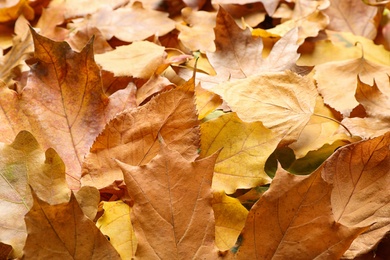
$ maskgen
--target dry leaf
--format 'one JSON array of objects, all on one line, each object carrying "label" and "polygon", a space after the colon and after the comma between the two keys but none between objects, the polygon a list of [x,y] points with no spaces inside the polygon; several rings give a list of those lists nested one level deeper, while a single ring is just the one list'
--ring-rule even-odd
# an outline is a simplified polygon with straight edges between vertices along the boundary
[{"label": "dry leaf", "polygon": [[[342,113],[343,115],[348,116],[351,111],[359,104],[355,98],[355,91],[358,83],[357,76],[366,84],[373,84],[374,79],[379,84],[387,85],[389,80],[387,74],[390,74],[390,66],[386,66],[371,62],[363,57],[359,58],[342,61],[329,62],[316,66],[314,78],[316,79],[319,93],[323,96],[324,102]],[[328,76],[332,74],[332,78]]]},{"label": "dry leaf", "polygon": [[246,189],[270,183],[272,179],[264,172],[264,165],[269,156],[274,150],[280,141],[279,137],[263,126],[260,122],[250,123],[246,123],[240,120],[235,113],[229,113],[212,120],[206,122],[201,125],[201,149],[200,156],[204,157],[212,154],[221,149],[215,165],[212,189],[218,191],[224,191],[229,194],[233,193],[238,189]]},{"label": "dry leaf", "polygon": [[178,152],[170,149],[162,142],[159,154],[146,165],[142,166],[134,166],[117,161],[123,172],[128,192],[134,200],[134,205],[131,212],[132,223],[138,240],[138,244],[135,259],[216,259],[216,250],[214,246],[214,219],[211,202],[212,197],[211,188],[212,171],[218,153],[201,160],[192,161],[185,158]]},{"label": "dry leaf", "polygon": [[131,259],[134,255],[136,251],[137,247],[137,242],[130,219],[130,215],[131,209],[128,205],[121,201],[114,201],[110,202],[103,202],[104,214],[97,220],[96,225],[104,235],[109,237],[109,241],[118,252],[122,259]]},{"label": "dry leaf", "polygon": [[370,228],[355,240],[345,255],[351,259],[372,250],[386,234],[390,229],[390,221],[388,217],[388,213],[390,209],[390,198],[389,194],[390,176],[390,134],[389,132],[384,135],[373,139],[352,144],[340,149],[325,162],[321,174],[328,182],[332,183],[334,187],[331,194],[332,210],[335,220],[341,224],[350,227],[360,227],[369,226]]},{"label": "dry leaf", "polygon": [[153,75],[157,68],[165,62],[166,54],[163,47],[147,41],[141,41],[139,42],[135,42],[130,45],[122,46],[118,47],[114,50],[103,54],[95,55],[96,62],[101,65],[104,70],[113,72],[115,76],[131,76],[139,78],[149,78]]},{"label": "dry leaf", "polygon": [[[116,180],[123,180],[121,171],[115,163],[113,159],[114,158],[132,165],[142,165],[147,163],[157,154],[160,147],[158,143],[158,133],[162,136],[170,148],[178,151],[186,158],[190,160],[195,159],[198,155],[197,151],[199,142],[199,126],[194,101],[194,94],[193,90],[179,88],[159,94],[154,98],[143,106],[135,109],[128,110],[120,114],[109,123],[104,130],[97,138],[92,147],[90,152],[84,160],[82,181],[83,185],[89,185],[97,187],[99,189],[108,186]],[[192,79],[187,85],[194,87],[194,83]]]},{"label": "dry leaf", "polygon": [[377,28],[377,20],[376,16],[379,15],[379,8],[373,6],[369,6],[362,1],[346,0],[330,0],[330,5],[324,12],[330,19],[330,23],[327,28],[338,31],[351,32],[356,35],[364,36],[369,39],[374,39],[377,33],[376,26]]},{"label": "dry leaf", "polygon": [[238,199],[227,196],[223,191],[221,192],[214,192],[213,195],[212,205],[214,213],[215,219],[215,242],[217,247],[222,251],[228,250],[233,247],[237,240],[237,239],[243,228],[248,214],[248,210],[242,205]]},{"label": "dry leaf", "polygon": [[189,50],[194,51],[199,50],[203,52],[207,51],[211,52],[215,52],[214,37],[214,33],[213,29],[215,26],[216,21],[216,17],[215,13],[208,12],[204,11],[194,11],[188,7],[181,10],[184,23],[176,23],[176,29],[180,31],[178,38]]},{"label": "dry leaf", "polygon": [[24,15],[27,19],[32,20],[34,17],[34,11],[29,5],[29,1],[27,0],[5,0],[7,1],[2,1],[0,4],[0,23],[3,23],[13,21],[17,19],[20,15]]},{"label": "dry leaf", "polygon": [[241,4],[239,5],[249,4],[253,3],[260,2],[264,5],[264,7],[269,15],[272,16],[276,9],[280,1],[281,0],[212,0],[212,3],[221,5],[224,4]]},{"label": "dry leaf", "polygon": [[339,223],[332,215],[331,198],[332,186],[321,178],[321,171],[320,169],[308,176],[296,176],[279,169],[269,189],[252,208],[249,212],[242,236],[242,243],[237,252],[236,259],[288,259],[292,256],[296,259],[339,259],[355,238],[367,228],[349,228]]},{"label": "dry leaf", "polygon": [[245,79],[224,83],[212,89],[212,91],[220,95],[226,101],[233,111],[237,113],[238,117],[245,122],[252,122],[261,121],[265,127],[269,128],[282,137],[287,142],[295,141],[299,136],[304,128],[308,123],[314,111],[315,102],[318,95],[317,91],[312,81],[308,76],[303,77],[289,71],[284,72],[264,73],[251,76]]},{"label": "dry leaf", "polygon": [[26,214],[25,218],[28,236],[24,248],[24,258],[29,259],[120,259],[119,255],[106,238],[99,230],[92,221],[84,215],[72,192],[72,194],[69,202],[56,205],[50,205],[39,199],[33,192],[34,204],[30,211]]},{"label": "dry leaf", "polygon": [[114,36],[123,41],[129,42],[140,41],[154,35],[161,36],[166,34],[174,29],[175,29],[175,22],[167,17],[169,14],[149,9],[144,9],[141,3],[136,1],[131,5],[113,10],[109,7],[105,6],[101,8],[96,12],[90,16],[85,18],[82,22],[74,24],[74,28],[82,29],[84,27],[95,27],[99,29],[108,41]]}]

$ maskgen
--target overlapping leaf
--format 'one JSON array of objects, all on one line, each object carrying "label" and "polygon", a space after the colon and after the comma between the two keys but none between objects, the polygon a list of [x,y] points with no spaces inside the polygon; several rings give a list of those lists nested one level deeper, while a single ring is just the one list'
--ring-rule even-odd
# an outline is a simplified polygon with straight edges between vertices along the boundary
[{"label": "overlapping leaf", "polygon": [[211,183],[214,164],[218,153],[201,160],[188,160],[178,152],[170,149],[162,142],[160,152],[145,166],[134,166],[117,161],[123,172],[128,192],[134,200],[134,205],[131,212],[131,216],[138,243],[135,259],[213,259],[217,256],[214,244],[214,218],[211,203],[212,196],[211,189]]},{"label": "overlapping leaf", "polygon": [[314,107],[318,93],[312,81],[309,77],[302,77],[292,72],[286,71],[285,72],[265,73],[254,75],[247,78],[230,82],[224,83],[212,89],[212,91],[220,95],[226,101],[233,111],[237,113],[238,117],[245,122],[252,122],[261,121],[263,125],[269,128],[279,135],[287,142],[295,141],[309,121],[314,112]]},{"label": "overlapping leaf", "polygon": [[271,179],[264,171],[264,165],[270,154],[274,151],[280,140],[279,136],[263,126],[260,122],[250,123],[246,123],[240,120],[235,113],[229,113],[212,120],[203,123],[201,127],[201,148],[200,156],[208,156],[221,149],[215,165],[213,180],[213,189],[218,191],[222,190],[229,194],[234,193],[236,189],[245,189],[270,183]]},{"label": "overlapping leaf", "polygon": [[192,80],[183,87],[179,88],[160,94],[143,106],[138,108],[126,111],[120,114],[109,123],[101,134],[97,138],[92,147],[90,152],[84,160],[82,184],[87,185],[92,185],[96,187],[101,188],[108,186],[116,180],[123,180],[122,174],[120,170],[113,159],[114,158],[132,165],[143,165],[150,161],[158,152],[160,148],[158,140],[158,134],[162,136],[170,148],[179,151],[186,159],[195,159],[198,155],[197,151],[199,142],[199,128],[194,99],[194,82]]}]

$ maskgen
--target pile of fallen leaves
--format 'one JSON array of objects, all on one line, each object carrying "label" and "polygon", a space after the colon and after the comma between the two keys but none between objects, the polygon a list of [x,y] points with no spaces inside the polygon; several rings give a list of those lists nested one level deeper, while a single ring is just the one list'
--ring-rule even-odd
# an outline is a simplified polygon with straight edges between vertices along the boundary
[{"label": "pile of fallen leaves", "polygon": [[325,259],[385,257],[386,252],[380,249],[390,228],[390,13],[388,1],[326,0],[195,0],[153,1],[8,0],[0,2],[0,224],[0,258],[51,259]]}]

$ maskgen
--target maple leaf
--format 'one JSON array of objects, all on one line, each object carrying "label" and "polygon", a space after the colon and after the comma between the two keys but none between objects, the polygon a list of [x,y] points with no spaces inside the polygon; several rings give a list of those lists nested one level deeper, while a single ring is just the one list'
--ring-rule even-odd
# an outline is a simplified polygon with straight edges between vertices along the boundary
[{"label": "maple leaf", "polygon": [[223,190],[229,194],[235,193],[236,189],[249,188],[270,183],[272,179],[264,172],[264,166],[267,159],[277,146],[280,140],[278,136],[263,126],[260,122],[252,123],[246,123],[241,121],[235,113],[229,113],[212,120],[206,122],[201,125],[201,148],[200,156],[204,157],[210,155],[223,148],[219,154],[215,165],[212,188],[217,191]]},{"label": "maple leaf", "polygon": [[[134,200],[134,205],[131,212],[131,217],[136,235],[138,239],[138,245],[135,259],[173,259],[216,258],[216,252],[214,245],[214,220],[211,203],[212,196],[211,189],[211,183],[214,164],[218,154],[200,160],[190,161],[185,158],[178,152],[170,149],[162,142],[160,152],[145,166],[134,166],[117,161],[123,172],[128,192]],[[156,231],[160,236],[155,236]]]},{"label": "maple leaf", "polygon": [[131,259],[134,255],[137,248],[137,242],[130,219],[130,215],[131,209],[128,205],[121,201],[113,201],[111,202],[103,202],[103,206],[104,212],[102,216],[97,220],[96,225],[104,235],[108,236],[110,242],[120,255],[122,259]]},{"label": "maple leaf", "polygon": [[331,199],[332,185],[321,179],[321,168],[308,176],[294,176],[279,168],[270,187],[255,204],[249,212],[242,236],[242,244],[239,248],[235,259],[270,259],[274,258],[287,259],[293,256],[302,259],[339,259],[355,238],[366,229],[366,227],[350,228],[336,222],[337,220],[332,216]]},{"label": "maple leaf", "polygon": [[226,101],[233,111],[237,113],[238,117],[245,122],[252,122],[261,121],[265,127],[269,128],[277,133],[287,142],[295,141],[309,121],[314,112],[315,103],[318,95],[317,91],[313,83],[309,77],[303,77],[289,71],[284,72],[264,73],[251,76],[247,78],[223,83],[212,89],[212,91],[219,95]]},{"label": "maple leaf", "polygon": [[333,189],[331,195],[332,211],[335,219],[338,223],[351,227],[358,227],[369,226],[369,229],[359,236],[352,244],[350,248],[345,255],[349,258],[356,257],[369,251],[374,248],[390,229],[390,222],[388,218],[388,212],[390,207],[388,186],[390,182],[390,151],[389,147],[390,141],[390,131],[384,135],[370,140],[358,142],[344,147],[336,151],[324,164],[322,168],[321,174],[324,179],[333,184]]},{"label": "maple leaf", "polygon": [[113,259],[120,259],[119,255],[106,238],[99,230],[92,221],[85,216],[79,206],[72,192],[69,202],[55,205],[50,205],[39,199],[33,192],[34,204],[30,211],[26,214],[25,218],[28,234],[24,248],[24,258],[43,258],[80,259],[84,258],[93,259],[102,259],[106,258]]},{"label": "maple leaf", "polygon": [[143,106],[128,110],[118,115],[111,121],[107,124],[105,129],[96,139],[89,153],[84,160],[83,165],[83,174],[82,181],[83,185],[91,185],[100,189],[109,185],[116,180],[122,180],[123,176],[120,170],[112,158],[114,158],[132,165],[143,165],[150,161],[158,152],[160,148],[158,141],[158,133],[162,136],[170,148],[179,151],[186,159],[195,159],[198,155],[197,151],[199,142],[199,126],[194,99],[194,81],[193,79],[183,86],[158,95]]},{"label": "maple leaf", "polygon": [[367,37],[365,38],[374,39],[377,33],[376,26],[377,28],[376,21],[378,16],[380,15],[379,8],[372,6],[368,6],[362,1],[357,2],[352,0],[330,0],[330,4],[328,8],[324,10],[324,13],[329,16],[330,20],[330,24],[328,25],[328,29],[339,31],[353,32],[356,35],[361,35]]},{"label": "maple leaf", "polygon": [[[366,60],[363,55],[361,58],[330,62],[318,65],[315,68],[315,73],[314,78],[316,79],[319,93],[323,96],[325,103],[339,111],[346,116],[359,104],[355,98],[355,91],[358,83],[357,80],[357,75],[365,84],[372,84],[374,79],[379,84],[386,84],[388,81],[388,75],[390,72],[390,67],[375,63],[368,60]],[[331,78],[329,77],[329,73],[334,76]],[[339,91],[341,89],[344,91]]]},{"label": "maple leaf", "polygon": [[262,57],[263,43],[261,38],[257,37],[253,37],[249,29],[243,30],[237,25],[233,19],[223,8],[219,8],[217,15],[215,31],[215,38],[216,52],[207,52],[207,56],[210,63],[216,71],[217,76],[211,76],[204,74],[197,74],[197,78],[202,82],[202,87],[209,89],[218,84],[229,80],[246,78],[251,75],[264,71],[281,71],[292,68],[299,56],[296,52],[298,45],[296,44],[297,36],[297,30],[295,29],[289,32],[277,42],[268,56],[265,60]]}]

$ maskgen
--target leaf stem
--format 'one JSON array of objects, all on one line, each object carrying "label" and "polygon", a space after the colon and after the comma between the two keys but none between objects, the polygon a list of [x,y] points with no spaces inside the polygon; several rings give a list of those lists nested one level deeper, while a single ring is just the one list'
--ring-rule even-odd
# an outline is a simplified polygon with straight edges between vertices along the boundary
[{"label": "leaf stem", "polygon": [[315,116],[321,117],[327,119],[328,119],[339,124],[340,125],[347,131],[351,138],[352,136],[353,138],[353,135],[347,127],[339,121],[333,118],[326,116],[314,113],[312,114]]}]

